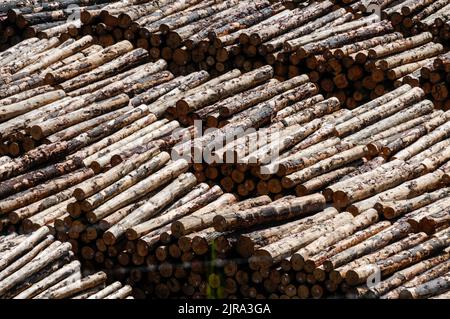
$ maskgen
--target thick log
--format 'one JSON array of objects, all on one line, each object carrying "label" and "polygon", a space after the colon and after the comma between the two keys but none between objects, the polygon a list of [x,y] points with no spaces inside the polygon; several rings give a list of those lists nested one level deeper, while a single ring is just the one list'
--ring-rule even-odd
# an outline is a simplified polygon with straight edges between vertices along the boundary
[{"label": "thick log", "polygon": [[350,285],[354,285],[365,282],[368,277],[376,271],[380,271],[382,276],[387,276],[405,267],[423,260],[447,245],[448,239],[436,237],[419,244],[414,247],[396,254],[388,258],[378,261],[374,265],[368,264],[354,268],[346,272],[345,280]]},{"label": "thick log", "polygon": [[65,95],[64,91],[60,90],[55,90],[57,91],[52,91],[41,94],[30,98],[24,101],[21,101],[17,103],[4,106],[0,108],[0,121],[4,121],[25,113],[57,100],[63,98]]},{"label": "thick log", "polygon": [[408,288],[401,291],[399,295],[400,299],[421,299],[430,297],[448,291],[450,288],[450,274],[448,273],[441,277],[437,278],[413,288]]},{"label": "thick log", "polygon": [[45,76],[46,83],[51,84],[57,82],[61,82],[68,79],[75,77],[81,73],[88,72],[103,64],[104,64],[126,53],[130,52],[133,48],[132,44],[126,40],[106,48],[99,52],[88,56],[72,63],[55,71],[47,73]]},{"label": "thick log", "polygon": [[[219,209],[212,212],[210,211],[205,213],[203,212],[195,212],[192,214],[172,223],[171,227],[172,235],[178,238],[184,235],[197,231],[204,229],[213,225],[213,221],[216,216],[226,215],[235,211],[241,211],[246,209],[250,209],[254,207],[259,207],[267,204],[271,202],[271,199],[267,196],[261,196],[254,198],[249,199],[236,203],[228,203],[232,205],[227,206],[229,207]],[[229,196],[231,194],[225,194]]]},{"label": "thick log", "polygon": [[364,200],[353,204],[348,208],[352,213],[356,214],[367,209],[374,207],[378,201],[385,201],[400,200],[418,196],[428,191],[435,190],[438,186],[444,174],[443,170],[437,170],[433,172],[426,174],[417,178],[407,181],[392,189],[388,190]]},{"label": "thick log", "polygon": [[313,269],[323,264],[326,260],[339,253],[349,248],[358,244],[371,237],[375,235],[381,231],[391,226],[391,223],[387,221],[382,221],[368,227],[364,229],[358,231],[344,239],[328,247],[316,254],[309,257],[305,259],[305,263],[304,267],[306,271],[312,272]]},{"label": "thick log", "polygon": [[415,246],[427,240],[426,234],[422,233],[418,233],[414,234],[411,234],[407,237],[399,241],[386,246],[385,247],[374,252],[354,260],[353,261],[330,272],[330,279],[335,282],[338,283],[342,282],[346,276],[347,272],[357,268],[371,267],[379,261],[382,261],[403,251],[410,249]]},{"label": "thick log", "polygon": [[333,208],[328,208],[310,217],[305,218],[282,224],[282,225],[271,227],[264,229],[240,233],[236,246],[236,250],[242,257],[247,258],[251,256],[257,248],[268,245],[285,237],[305,230],[316,224],[321,223],[335,217],[339,212]]},{"label": "thick log", "polygon": [[94,177],[85,182],[81,186],[83,187],[76,188],[73,192],[73,196],[79,201],[89,197],[110,185],[132,171],[136,169],[140,166],[158,153],[158,149],[151,149],[148,151],[134,156],[102,174]]},{"label": "thick log", "polygon": [[39,185],[35,187],[8,197],[0,202],[0,213],[6,213],[15,209],[20,208],[40,199],[47,197],[57,192],[79,183],[88,178],[93,176],[93,170],[84,168],[62,176]]},{"label": "thick log", "polygon": [[211,88],[206,91],[191,95],[177,102],[177,112],[180,114],[187,114],[211,103],[213,103],[220,99],[226,98],[231,95],[247,89],[253,86],[260,84],[273,76],[273,70],[271,66],[266,66],[251,72],[244,74],[238,78],[223,82],[220,88]]},{"label": "thick log", "polygon": [[445,138],[449,138],[449,132],[450,124],[446,123],[443,123],[428,134],[420,138],[414,143],[410,145],[394,155],[393,157],[397,159],[402,159],[406,160],[430,147],[434,144],[440,141]]},{"label": "thick log", "polygon": [[357,231],[370,226],[378,221],[378,213],[373,209],[364,212],[356,217],[348,223],[336,228],[332,233],[324,235],[305,246],[300,249],[291,256],[290,261],[294,269],[303,269],[306,261],[308,258],[315,255],[324,249],[349,236]]},{"label": "thick log", "polygon": [[121,94],[105,100],[101,101],[67,114],[59,116],[53,119],[49,119],[31,127],[31,135],[35,140],[39,140],[47,136],[55,133],[61,130],[92,118],[124,107],[128,104],[129,100],[128,96],[125,94]]},{"label": "thick log", "polygon": [[[136,49],[100,66],[88,72],[79,75],[71,79],[60,84],[60,86],[65,92],[72,91],[79,88],[101,80],[112,75],[119,73],[128,68],[138,63],[147,58],[148,54],[144,49]],[[166,64],[158,61],[155,65],[155,73],[163,70]]]},{"label": "thick log", "polygon": [[328,172],[335,169],[339,168],[346,164],[350,163],[361,158],[366,155],[368,149],[364,146],[360,145],[349,149],[325,159],[322,160],[313,165],[291,174],[286,176],[282,178],[282,183],[283,187],[287,188],[291,188],[301,183],[303,183],[313,178]]},{"label": "thick log", "polygon": [[40,242],[45,237],[50,234],[50,229],[47,227],[43,227],[32,234],[15,247],[7,252],[2,256],[2,260],[0,262],[0,270],[2,270],[15,259],[23,254],[27,251],[31,250],[33,246]]},{"label": "thick log", "polygon": [[366,112],[358,114],[351,119],[343,123],[336,126],[335,130],[336,136],[344,136],[354,132],[370,124],[372,124],[401,110],[412,104],[421,100],[425,95],[423,90],[419,88],[413,88],[404,94]]},{"label": "thick log", "polygon": [[49,165],[44,167],[7,180],[0,183],[0,198],[2,198],[12,194],[13,193],[17,193],[24,190],[24,189],[33,187],[42,182],[46,180],[49,180],[55,177],[63,175],[80,168],[82,164],[80,160],[68,160],[58,163]]},{"label": "thick log", "polygon": [[396,53],[399,53],[430,42],[433,38],[432,34],[428,32],[425,32],[418,35],[408,38],[404,39],[400,39],[396,41],[390,43],[377,46],[368,50],[368,54],[369,58],[373,59],[377,58],[381,58],[388,55],[392,55]]},{"label": "thick log", "polygon": [[122,287],[122,285],[119,281],[115,281],[115,282],[107,286],[101,290],[90,296],[86,299],[103,299],[109,295],[110,295],[115,292]]}]

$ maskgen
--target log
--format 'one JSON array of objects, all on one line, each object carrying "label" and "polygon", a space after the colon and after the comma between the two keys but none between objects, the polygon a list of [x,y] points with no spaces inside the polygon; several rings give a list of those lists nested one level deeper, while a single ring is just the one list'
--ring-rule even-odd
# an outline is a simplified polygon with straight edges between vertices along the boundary
[{"label": "log", "polygon": [[389,275],[405,267],[418,262],[426,258],[439,250],[446,245],[445,239],[437,238],[431,238],[431,239],[417,245],[417,246],[401,252],[383,260],[377,261],[375,265],[365,265],[346,271],[345,281],[350,285],[355,285],[359,283],[365,282],[368,277],[375,271],[380,271],[382,276]]},{"label": "log", "polygon": [[448,196],[450,189],[448,188],[444,188],[433,192],[428,193],[409,199],[394,201],[385,202],[381,202],[376,204],[376,208],[381,212],[382,212],[385,218],[392,219],[428,205]]}]

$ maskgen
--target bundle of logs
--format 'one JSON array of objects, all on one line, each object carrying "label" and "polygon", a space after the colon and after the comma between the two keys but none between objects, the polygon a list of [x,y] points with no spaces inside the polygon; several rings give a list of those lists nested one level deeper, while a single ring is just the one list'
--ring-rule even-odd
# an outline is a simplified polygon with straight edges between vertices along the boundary
[{"label": "bundle of logs", "polygon": [[[146,104],[173,90],[183,83],[186,87],[206,80],[210,77],[205,71],[175,78],[172,73],[166,71],[167,63],[162,60],[152,63],[148,63],[148,52],[143,49],[133,49],[131,43],[125,40],[105,49],[94,44],[92,36],[87,36],[75,41],[71,39],[61,43],[55,38],[38,40],[34,38],[25,41],[0,54],[1,58],[0,67],[2,71],[0,93],[0,154],[15,158],[18,166],[25,165],[19,156],[33,150],[38,157],[46,153],[47,158],[36,162],[26,158],[27,165],[38,165],[50,158],[60,158],[65,153],[69,153],[96,140],[151,113]],[[142,118],[130,132],[154,122],[164,113],[164,104],[158,109],[154,109],[145,122]],[[21,167],[13,173],[22,173],[30,167]],[[2,178],[8,177],[11,172],[1,171]],[[11,158],[3,157],[2,162],[11,161]],[[167,134],[165,126],[160,132]],[[170,123],[174,129],[178,124]]]},{"label": "bundle of logs", "polygon": [[[176,297],[317,298],[339,296],[358,298],[449,298],[450,285],[450,117],[448,91],[450,61],[444,42],[438,43],[434,26],[447,16],[447,1],[382,1],[382,22],[368,1],[306,1],[286,6],[274,1],[158,1],[134,0],[115,2],[69,0],[10,11],[4,21],[36,21],[52,15],[56,9],[66,14],[70,4],[97,6],[81,12],[82,28],[58,29],[57,33],[30,38],[0,53],[0,229],[0,292],[1,298],[85,298]],[[433,22],[433,27],[404,31],[398,26],[416,15]],[[2,12],[11,8],[0,3]]]},{"label": "bundle of logs", "polygon": [[401,32],[406,35],[414,35],[426,31],[433,34],[435,41],[439,41],[443,44],[449,45],[447,41],[449,37],[448,30],[450,19],[450,2],[447,0],[419,0],[413,1],[409,0],[397,1],[389,1],[377,0],[380,5],[382,19],[387,19],[391,21],[396,31]]},{"label": "bundle of logs", "polygon": [[422,66],[415,71],[399,79],[396,84],[400,85],[405,83],[414,86],[420,86],[430,98],[434,101],[435,105],[446,110],[450,109],[450,96],[449,92],[450,88],[450,55],[448,52],[435,58],[430,59]]},{"label": "bundle of logs", "polygon": [[78,299],[134,299],[131,295],[132,288],[128,285],[123,285],[119,282],[115,282],[110,285],[106,284],[107,277],[105,273],[100,271],[88,276],[83,275],[79,261],[75,260],[70,243],[64,243],[55,239],[50,228],[42,227],[30,234],[24,235],[13,233],[0,237],[0,299],[61,299],[65,298]]},{"label": "bundle of logs", "polygon": [[14,0],[12,1],[0,2],[0,52],[26,39],[34,37],[45,38],[64,36],[62,38],[74,37],[78,35],[78,31],[81,26],[80,14],[81,10],[97,10],[103,8],[110,0],[44,0]]}]

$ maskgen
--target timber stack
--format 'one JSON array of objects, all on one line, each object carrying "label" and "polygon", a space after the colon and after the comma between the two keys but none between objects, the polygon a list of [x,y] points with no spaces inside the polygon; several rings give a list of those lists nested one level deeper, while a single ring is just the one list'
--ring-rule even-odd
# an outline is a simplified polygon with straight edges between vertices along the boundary
[{"label": "timber stack", "polygon": [[450,56],[448,52],[427,61],[422,67],[398,80],[398,84],[402,83],[406,83],[412,86],[420,86],[426,93],[436,106],[446,110],[450,108],[449,90],[450,88],[450,66]]},{"label": "timber stack", "polygon": [[78,37],[81,25],[80,14],[80,10],[98,10],[104,7],[108,4],[109,0],[64,0],[50,1],[26,0],[15,0],[0,4],[0,15],[4,17],[0,22],[0,52],[26,39],[34,37],[44,38],[59,37],[63,40]]},{"label": "timber stack", "polygon": [[86,276],[82,273],[80,262],[74,259],[70,243],[64,243],[55,239],[50,228],[45,226],[38,229],[34,232],[27,235],[11,233],[0,237],[0,299],[61,299],[65,298],[78,299],[134,299],[131,295],[132,289],[130,285],[123,285],[119,282],[115,282],[109,285],[106,284],[107,278],[104,272],[99,272]]}]

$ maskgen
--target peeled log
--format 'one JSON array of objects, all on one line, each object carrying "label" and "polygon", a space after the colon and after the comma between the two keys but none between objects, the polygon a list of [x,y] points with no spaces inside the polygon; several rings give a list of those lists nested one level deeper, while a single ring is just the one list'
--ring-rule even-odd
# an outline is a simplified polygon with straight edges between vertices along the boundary
[{"label": "peeled log", "polygon": [[104,49],[99,52],[94,53],[58,69],[55,71],[50,72],[45,75],[46,82],[49,84],[51,83],[60,82],[74,77],[81,73],[87,72],[124,54],[132,50],[133,48],[132,44],[126,40],[117,43]]},{"label": "peeled log", "polygon": [[282,225],[270,227],[264,229],[241,233],[236,244],[236,250],[242,257],[247,258],[251,256],[257,248],[268,245],[292,234],[306,230],[316,224],[321,223],[335,217],[339,212],[333,208],[327,208],[320,212],[309,217],[282,224]]},{"label": "peeled log", "polygon": [[356,245],[373,236],[390,226],[391,226],[391,223],[387,221],[382,221],[368,227],[359,231],[336,243],[326,248],[318,253],[311,256],[305,260],[305,268],[313,269],[323,264],[326,260],[339,253],[351,247]]},{"label": "peeled log", "polygon": [[357,115],[345,122],[336,126],[335,131],[337,136],[341,137],[347,135],[376,122],[401,110],[412,104],[420,101],[425,95],[424,91],[417,87],[383,104],[365,112]]},{"label": "peeled log", "polygon": [[14,299],[30,299],[40,293],[62,280],[77,272],[81,272],[80,269],[80,261],[74,261],[66,265],[60,269],[56,271],[47,277],[36,283],[35,283],[27,289],[23,291],[19,294],[14,297]]},{"label": "peeled log", "polygon": [[392,219],[428,205],[450,195],[450,188],[445,188],[432,192],[428,193],[409,199],[394,201],[380,202],[376,204],[376,208],[381,212],[382,212],[385,218]]},{"label": "peeled log", "polygon": [[411,266],[411,269],[419,268],[423,266],[427,266],[429,262],[434,261],[438,261],[444,257],[444,261],[441,262],[422,273],[418,274],[406,282],[394,289],[388,292],[381,296],[382,299],[398,299],[401,291],[406,288],[411,288],[430,281],[447,273],[450,271],[450,261],[448,258],[448,252],[444,252],[437,256],[417,264],[417,267]]},{"label": "peeled log", "polygon": [[352,162],[358,159],[363,157],[367,152],[366,146],[360,145],[344,151],[329,158],[327,158],[311,166],[289,175],[283,177],[282,181],[282,185],[286,188],[290,188],[294,186],[307,181],[314,177],[321,175],[335,169],[339,168],[344,165]]},{"label": "peeled log", "polygon": [[30,189],[10,196],[0,202],[0,215],[25,206],[31,203],[38,200],[49,196],[57,192],[79,183],[88,178],[93,176],[93,171],[90,169],[84,168],[54,179]]},{"label": "peeled log", "polygon": [[0,122],[2,122],[28,112],[45,105],[60,99],[64,97],[65,95],[64,91],[60,90],[57,90],[44,93],[40,95],[35,96],[23,101],[1,107],[0,108]]},{"label": "peeled log", "polygon": [[70,243],[65,243],[55,242],[39,253],[34,259],[19,270],[15,272],[11,275],[0,282],[0,296],[5,293],[15,285],[25,280],[29,276],[37,272],[52,262],[56,260],[69,253],[71,247]]},{"label": "peeled log", "polygon": [[73,193],[73,196],[79,201],[84,199],[103,189],[138,167],[158,153],[157,149],[150,149],[149,151],[133,156],[132,157],[102,174],[90,179],[82,184],[82,188],[76,188]]},{"label": "peeled log", "polygon": [[211,103],[213,103],[222,98],[222,99],[261,83],[265,81],[273,76],[273,70],[271,66],[266,66],[251,72],[244,74],[237,78],[221,83],[221,86],[217,88],[210,88],[205,91],[191,95],[177,102],[177,112],[180,114],[187,114]]},{"label": "peeled log", "polygon": [[92,275],[85,277],[78,281],[61,288],[49,294],[48,299],[62,299],[70,297],[78,293],[105,283],[107,278],[106,273],[102,272],[99,272]]},{"label": "peeled log", "polygon": [[403,251],[411,248],[423,242],[428,239],[425,233],[417,233],[415,234],[410,234],[405,238],[399,241],[395,242],[380,249],[370,254],[365,255],[359,258],[354,260],[343,266],[339,267],[334,270],[330,271],[330,277],[334,282],[339,283],[345,278],[346,278],[347,272],[360,267],[362,268],[366,267],[371,271],[374,266],[376,263],[390,257]]}]

